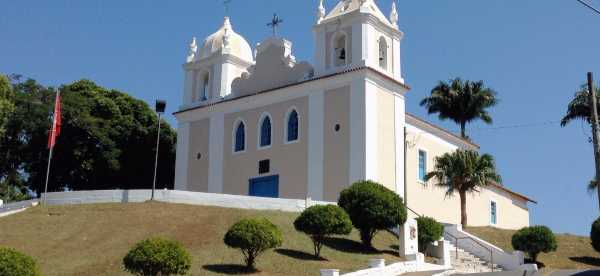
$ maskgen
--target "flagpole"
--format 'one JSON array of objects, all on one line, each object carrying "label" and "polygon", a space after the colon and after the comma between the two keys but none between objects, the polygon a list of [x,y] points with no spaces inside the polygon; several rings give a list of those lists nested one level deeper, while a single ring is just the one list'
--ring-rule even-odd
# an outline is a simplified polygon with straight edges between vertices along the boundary
[{"label": "flagpole", "polygon": [[[48,187],[50,171],[54,145],[51,145],[49,151],[48,162],[47,167],[45,184],[44,191],[42,199],[42,205],[46,205]],[[56,113],[56,100],[59,96],[60,91],[56,88],[56,94],[54,110],[53,115],[51,131],[50,136],[51,134],[53,138],[54,136],[54,132],[56,131],[55,127]]]}]

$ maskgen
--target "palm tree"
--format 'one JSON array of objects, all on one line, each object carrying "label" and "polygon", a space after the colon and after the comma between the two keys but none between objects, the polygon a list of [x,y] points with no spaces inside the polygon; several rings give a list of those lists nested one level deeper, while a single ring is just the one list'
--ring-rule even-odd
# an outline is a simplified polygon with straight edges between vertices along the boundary
[{"label": "palm tree", "polygon": [[[589,95],[587,85],[583,85],[579,91],[575,93],[573,100],[568,105],[567,113],[561,121],[561,126],[564,127],[573,121],[577,119],[583,120],[587,122],[591,125],[591,121],[590,116],[591,114],[589,102]],[[600,90],[596,87],[596,92],[597,98],[600,98]],[[600,100],[599,101],[599,110],[600,108]]]},{"label": "palm tree", "polygon": [[461,206],[461,223],[465,228],[467,224],[466,196],[470,193],[478,192],[478,188],[486,186],[493,182],[501,183],[501,177],[497,174],[494,159],[491,155],[487,154],[480,155],[476,151],[464,150],[458,150],[452,153],[447,153],[440,157],[436,158],[435,170],[426,175],[427,181],[435,177],[438,181],[437,186],[443,187],[447,189],[446,196],[450,197],[457,193],[459,194]]},{"label": "palm tree", "polygon": [[431,92],[431,95],[421,101],[420,105],[427,108],[429,114],[438,113],[441,120],[449,119],[460,125],[461,129],[461,137],[467,140],[466,129],[466,124],[479,119],[488,124],[492,124],[492,118],[486,110],[494,106],[499,102],[496,98],[496,92],[484,85],[483,81],[472,82],[472,81],[464,81],[460,78],[450,79],[449,83],[441,81]]}]

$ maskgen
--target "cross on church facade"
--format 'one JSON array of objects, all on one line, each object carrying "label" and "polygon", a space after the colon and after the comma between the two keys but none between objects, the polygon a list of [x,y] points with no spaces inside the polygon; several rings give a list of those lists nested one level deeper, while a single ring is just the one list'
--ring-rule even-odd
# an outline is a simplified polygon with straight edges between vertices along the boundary
[{"label": "cross on church facade", "polygon": [[229,15],[230,5],[233,0],[223,0],[223,2],[225,10],[226,15]]},{"label": "cross on church facade", "polygon": [[277,28],[282,22],[283,24],[283,20],[279,18],[277,14],[275,13],[271,22],[267,24],[267,26],[272,28],[273,33],[273,37],[276,37],[277,33]]}]

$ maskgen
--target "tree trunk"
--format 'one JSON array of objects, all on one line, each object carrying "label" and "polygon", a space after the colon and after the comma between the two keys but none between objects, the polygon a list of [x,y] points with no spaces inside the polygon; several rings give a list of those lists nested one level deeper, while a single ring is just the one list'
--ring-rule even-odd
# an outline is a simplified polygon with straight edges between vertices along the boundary
[{"label": "tree trunk", "polygon": [[461,122],[461,136],[463,139],[467,139],[466,132],[466,122]]},{"label": "tree trunk", "polygon": [[463,228],[467,227],[467,212],[466,207],[467,209],[466,198],[466,192],[462,191],[459,192],[461,207],[461,223]]}]

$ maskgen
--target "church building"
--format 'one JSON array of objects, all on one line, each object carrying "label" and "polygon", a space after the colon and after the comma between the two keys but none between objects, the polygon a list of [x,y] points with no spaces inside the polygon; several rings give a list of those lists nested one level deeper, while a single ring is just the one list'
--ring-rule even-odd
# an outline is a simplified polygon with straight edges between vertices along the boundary
[{"label": "church building", "polygon": [[[405,111],[405,101],[411,100],[410,88],[403,78],[401,62],[401,46],[403,34],[398,25],[398,13],[394,3],[388,17],[379,9],[374,0],[341,0],[328,13],[320,0],[312,30],[315,48],[313,64],[297,60],[292,51],[292,42],[275,36],[266,39],[253,48],[234,28],[234,20],[226,17],[221,27],[199,45],[194,38],[184,67],[185,77],[183,104],[175,115],[178,121],[178,137],[175,186],[176,190],[279,198],[306,199],[335,202],[342,190],[359,180],[373,180],[396,192],[407,201],[411,216],[426,215],[446,223],[460,224],[460,203],[458,197],[446,197],[444,189],[424,180],[425,174],[433,169],[435,158],[458,149],[479,150],[478,146]],[[493,184],[468,197],[467,204],[470,225],[514,229],[529,225],[528,204],[535,201],[499,184]]]}]

